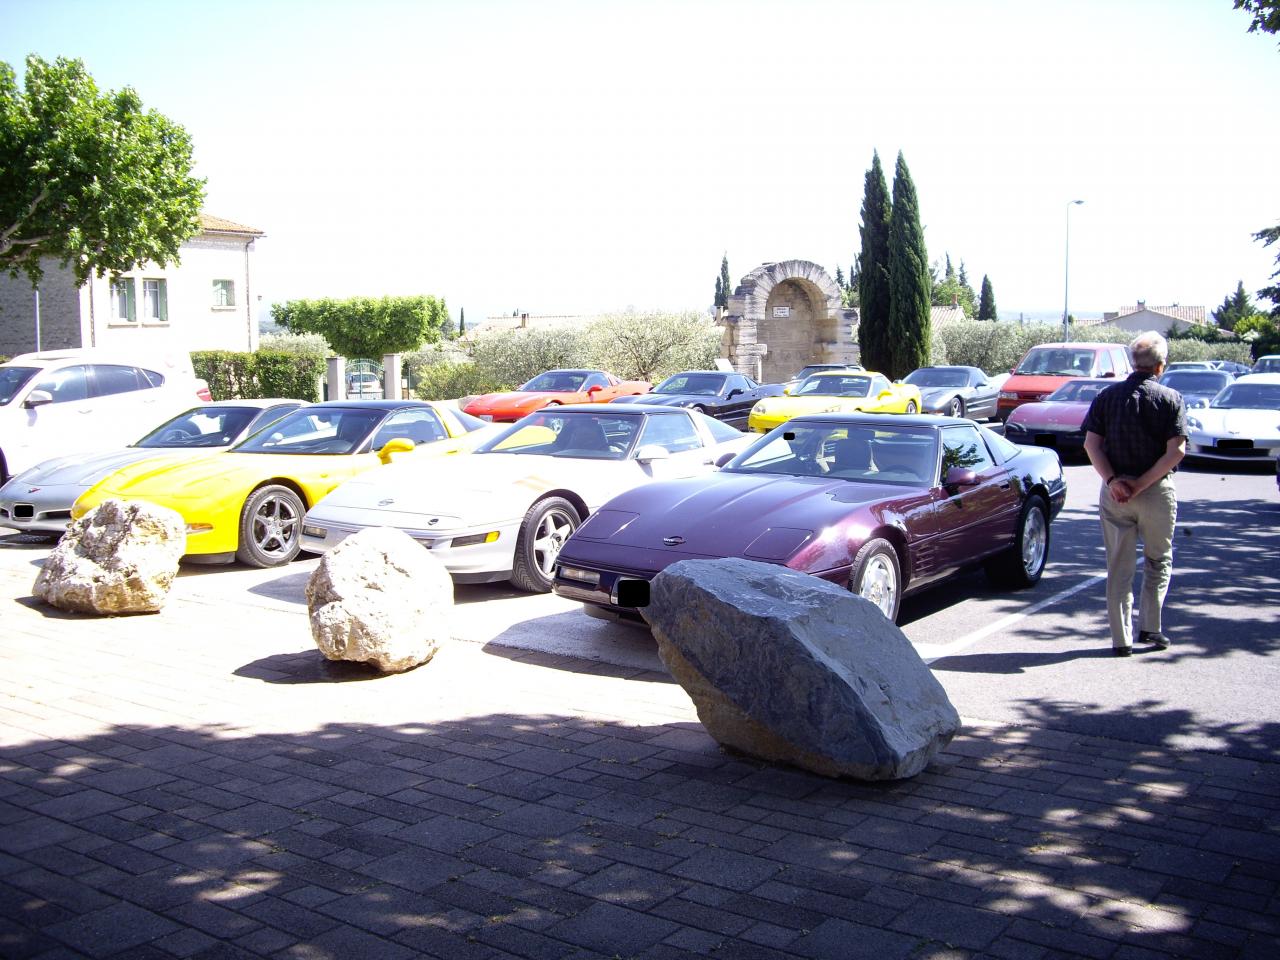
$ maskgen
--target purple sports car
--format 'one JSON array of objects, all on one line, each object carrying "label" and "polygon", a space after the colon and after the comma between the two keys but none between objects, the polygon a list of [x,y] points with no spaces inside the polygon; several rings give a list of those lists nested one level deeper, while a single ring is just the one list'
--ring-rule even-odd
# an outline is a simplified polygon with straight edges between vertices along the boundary
[{"label": "purple sports car", "polygon": [[1011,442],[1052,448],[1063,454],[1072,453],[1083,454],[1084,437],[1083,422],[1095,396],[1108,386],[1116,384],[1116,379],[1090,378],[1078,378],[1066,382],[1042,401],[1026,403],[1014,410],[1009,416],[1005,426],[1005,438]]},{"label": "purple sports car", "polygon": [[875,603],[889,619],[896,620],[902,597],[980,562],[995,582],[1017,588],[1038,582],[1048,558],[1050,521],[1063,507],[1066,481],[1054,451],[1018,447],[968,420],[946,417],[821,414],[799,417],[769,432],[711,476],[646,484],[604,503],[570,538],[560,553],[553,588],[560,595],[583,602],[594,616],[634,616],[647,595],[647,582],[666,566],[681,559],[739,557],[775,563],[841,584]]}]

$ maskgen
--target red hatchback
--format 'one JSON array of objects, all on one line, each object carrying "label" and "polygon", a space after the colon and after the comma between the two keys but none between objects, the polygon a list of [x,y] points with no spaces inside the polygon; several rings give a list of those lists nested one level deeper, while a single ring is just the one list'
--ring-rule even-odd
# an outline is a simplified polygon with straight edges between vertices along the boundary
[{"label": "red hatchback", "polygon": [[1125,378],[1133,371],[1128,352],[1124,344],[1075,342],[1042,344],[1031,348],[1011,373],[1010,377],[1001,387],[997,407],[997,416],[1004,422],[1013,410],[1025,403],[1043,400],[1071,378]]}]

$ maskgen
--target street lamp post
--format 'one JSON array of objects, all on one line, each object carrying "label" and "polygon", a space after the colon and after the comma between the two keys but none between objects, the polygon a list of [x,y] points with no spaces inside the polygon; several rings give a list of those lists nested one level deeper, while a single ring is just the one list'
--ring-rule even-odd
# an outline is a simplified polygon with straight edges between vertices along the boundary
[{"label": "street lamp post", "polygon": [[1064,249],[1064,308],[1062,320],[1063,342],[1069,342],[1068,309],[1069,279],[1069,233],[1070,211],[1072,206],[1084,204],[1084,200],[1074,200],[1069,202],[1066,207],[1066,225]]}]

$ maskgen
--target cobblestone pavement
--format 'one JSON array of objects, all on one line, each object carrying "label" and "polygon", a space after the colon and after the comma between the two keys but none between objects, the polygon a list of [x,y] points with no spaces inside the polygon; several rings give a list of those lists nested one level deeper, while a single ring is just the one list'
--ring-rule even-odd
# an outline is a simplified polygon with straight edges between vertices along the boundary
[{"label": "cobblestone pavement", "polygon": [[704,733],[684,692],[661,673],[470,642],[457,642],[416,672],[373,679],[363,670],[322,661],[297,603],[247,590],[230,601],[200,592],[198,578],[180,578],[165,612],[138,618],[91,618],[61,614],[29,598],[34,561],[10,549],[0,570],[0,955],[6,958],[531,958],[1011,958],[1280,957],[1280,764],[1166,749],[1031,728],[967,726],[934,766],[910,782],[871,785],[829,780],[728,755]]}]

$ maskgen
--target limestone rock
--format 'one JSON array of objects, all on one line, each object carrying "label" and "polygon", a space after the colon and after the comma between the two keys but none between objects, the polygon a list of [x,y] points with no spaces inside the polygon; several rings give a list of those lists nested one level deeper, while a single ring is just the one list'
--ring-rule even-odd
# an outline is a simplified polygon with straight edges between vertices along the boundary
[{"label": "limestone rock", "polygon": [[185,522],[176,511],[143,501],[106,500],[70,525],[45,562],[32,588],[35,596],[60,609],[86,613],[123,614],[154,612],[162,609],[186,546]]},{"label": "limestone rock", "polygon": [[361,529],[324,555],[305,586],[312,634],[317,646],[327,659],[366,662],[385,672],[401,672],[429,661],[450,634],[453,604],[453,583],[442,563],[402,531],[386,527]]},{"label": "limestone rock", "polygon": [[943,689],[900,630],[871,603],[831,583],[775,565],[739,559],[680,561],[666,568],[653,580],[650,605],[641,611],[653,630],[661,659],[694,702],[703,725],[718,742],[763,759],[788,763],[820,774],[872,780],[906,778],[921,772],[959,729],[959,717]]}]

